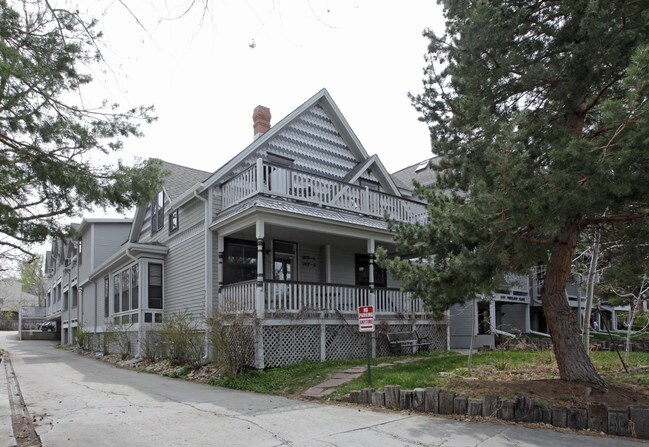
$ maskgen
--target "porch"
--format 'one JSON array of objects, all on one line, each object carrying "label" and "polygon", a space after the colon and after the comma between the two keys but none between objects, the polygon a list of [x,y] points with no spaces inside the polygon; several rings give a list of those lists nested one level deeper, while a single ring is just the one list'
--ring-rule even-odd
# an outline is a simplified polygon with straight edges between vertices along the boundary
[{"label": "porch", "polygon": [[223,286],[220,292],[219,303],[219,310],[226,313],[253,313],[269,317],[285,314],[311,314],[325,317],[329,314],[355,316],[359,306],[373,305],[376,316],[390,316],[399,315],[415,318],[424,318],[426,314],[421,299],[414,299],[411,293],[402,291],[398,288],[376,288],[336,284],[290,281],[264,280],[259,286],[256,281],[249,281]]},{"label": "porch", "polygon": [[428,216],[425,204],[405,199],[373,189],[369,186],[360,186],[274,164],[258,159],[255,164],[224,183],[221,187],[223,212],[252,197],[261,194],[298,202],[305,202],[315,206],[340,210],[381,219],[387,217],[396,221],[414,223],[427,221]]}]

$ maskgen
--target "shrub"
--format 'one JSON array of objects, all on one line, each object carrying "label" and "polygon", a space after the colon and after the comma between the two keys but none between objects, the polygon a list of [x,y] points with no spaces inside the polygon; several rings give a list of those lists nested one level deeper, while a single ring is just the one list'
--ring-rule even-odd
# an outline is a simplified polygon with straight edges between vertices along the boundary
[{"label": "shrub", "polygon": [[104,354],[109,354],[114,347],[122,359],[126,359],[131,352],[131,342],[130,338],[131,328],[132,325],[114,324],[109,324],[104,332],[103,343],[102,347]]},{"label": "shrub", "polygon": [[241,315],[230,315],[221,313],[216,311],[208,321],[208,325],[210,330],[210,339],[214,357],[214,363],[222,367],[229,377],[234,378],[248,366],[253,363],[254,355],[254,325],[246,323],[245,317]]},{"label": "shrub", "polygon": [[167,315],[163,318],[160,334],[161,342],[166,349],[167,358],[175,365],[189,365],[196,367],[202,364],[203,360],[204,332],[200,330],[199,321],[188,312],[181,312]]}]

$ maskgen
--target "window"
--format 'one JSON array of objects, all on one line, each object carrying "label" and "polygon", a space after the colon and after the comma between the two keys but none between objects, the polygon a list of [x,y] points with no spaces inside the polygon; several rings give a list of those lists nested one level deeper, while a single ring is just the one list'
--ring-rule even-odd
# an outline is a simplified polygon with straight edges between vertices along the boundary
[{"label": "window", "polygon": [[178,209],[176,209],[169,212],[169,234],[170,234],[178,230],[179,226],[179,216]]},{"label": "window", "polygon": [[294,159],[280,155],[272,153],[268,152],[270,153],[267,153],[267,160],[271,163],[276,164],[287,167],[292,167],[294,164]]},{"label": "window", "polygon": [[126,311],[130,310],[130,284],[131,286],[130,277],[130,269],[127,269],[121,272],[121,287],[122,285],[121,294],[121,310]]},{"label": "window", "polygon": [[113,295],[113,313],[119,313],[120,311],[120,278],[119,274],[118,274],[114,276]]},{"label": "window", "polygon": [[273,279],[283,281],[293,281],[297,280],[296,262],[297,254],[297,244],[288,242],[274,241],[273,244]]},{"label": "window", "polygon": [[139,306],[139,267],[137,263],[131,267],[131,308],[136,310]]},{"label": "window", "polygon": [[380,189],[380,184],[376,182],[368,180],[363,179],[359,179],[359,186],[364,187],[366,187],[370,190],[375,191],[379,191]]},{"label": "window", "polygon": [[109,288],[110,284],[110,280],[109,277],[105,277],[104,280],[104,316],[106,319],[109,315],[110,305],[110,292]]},{"label": "window", "polygon": [[424,170],[428,168],[429,166],[430,161],[428,160],[427,160],[420,163],[419,164],[415,170],[415,172],[419,172]]},{"label": "window", "polygon": [[82,261],[82,240],[80,237],[77,242],[77,260],[79,265],[81,265]]},{"label": "window", "polygon": [[163,291],[162,282],[163,278],[162,276],[163,272],[162,265],[152,263],[148,265],[148,308],[153,309],[163,309]]},{"label": "window", "polygon": [[131,310],[137,309],[139,305],[139,267],[137,263],[117,273],[114,277],[114,292],[113,290],[114,300],[113,313],[125,312]]},{"label": "window", "polygon": [[[369,285],[370,276],[369,271],[370,259],[369,255],[363,254],[356,254],[355,261],[356,285],[365,286]],[[373,263],[374,269],[374,287],[387,287],[387,275],[386,270],[377,266],[376,262]]]},{"label": "window", "polygon": [[224,283],[228,284],[233,283],[247,281],[256,279],[257,271],[257,250],[256,243],[251,241],[231,240],[226,239],[225,243],[224,264]]},{"label": "window", "polygon": [[160,230],[164,227],[164,194],[161,190],[153,200],[151,208],[151,222],[152,234]]},{"label": "window", "polygon": [[69,295],[68,291],[65,291],[63,294],[63,310],[68,310],[68,299]]},{"label": "window", "polygon": [[73,286],[72,291],[72,306],[73,308],[78,306],[78,290],[77,286]]}]

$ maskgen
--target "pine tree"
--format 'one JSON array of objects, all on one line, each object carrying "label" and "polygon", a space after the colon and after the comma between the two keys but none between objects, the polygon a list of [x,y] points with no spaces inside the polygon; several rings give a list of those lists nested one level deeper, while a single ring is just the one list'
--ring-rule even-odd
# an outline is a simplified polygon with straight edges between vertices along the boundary
[{"label": "pine tree", "polygon": [[62,9],[46,0],[0,1],[0,269],[7,268],[7,261],[30,255],[33,244],[41,243],[50,235],[64,235],[67,231],[63,217],[78,216],[92,207],[114,207],[120,211],[150,197],[160,183],[161,168],[159,162],[138,162],[131,167],[122,164],[98,161],[120,149],[124,138],[141,135],[138,124],[153,121],[152,107],[140,107],[124,110],[115,104],[85,104],[82,88],[93,82],[88,70],[102,61],[99,45],[102,33],[96,32],[96,20],[85,20],[77,11]]},{"label": "pine tree", "polygon": [[[502,287],[508,273],[527,274],[538,265],[547,267],[541,297],[562,379],[604,385],[580,341],[576,320],[564,293],[579,236],[589,226],[635,228],[635,241],[649,240],[646,221],[649,208],[649,118],[649,1],[581,0],[566,2],[534,1],[444,1],[446,29],[442,36],[428,30],[424,33],[430,39],[423,93],[413,96],[413,102],[430,128],[433,150],[440,157],[438,183],[433,188],[419,188],[419,193],[428,200],[429,222],[424,225],[394,225],[400,257],[387,263],[397,275],[438,313],[457,303]],[[405,254],[426,260],[418,263],[407,262]]]}]

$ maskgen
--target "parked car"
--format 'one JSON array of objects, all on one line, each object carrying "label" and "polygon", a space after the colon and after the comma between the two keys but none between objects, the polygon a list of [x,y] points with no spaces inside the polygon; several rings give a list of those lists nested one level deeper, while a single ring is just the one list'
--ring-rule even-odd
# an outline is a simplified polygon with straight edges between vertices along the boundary
[{"label": "parked car", "polygon": [[47,331],[55,332],[56,330],[56,322],[54,321],[45,321],[47,322],[43,322],[40,326],[39,329],[44,332],[49,332]]}]

